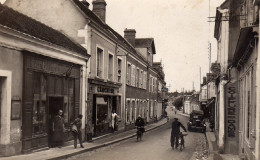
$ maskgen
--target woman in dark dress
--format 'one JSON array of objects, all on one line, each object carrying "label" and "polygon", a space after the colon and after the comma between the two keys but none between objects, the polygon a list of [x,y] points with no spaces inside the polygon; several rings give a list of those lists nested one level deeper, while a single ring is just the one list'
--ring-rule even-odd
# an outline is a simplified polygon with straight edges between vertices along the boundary
[{"label": "woman in dark dress", "polygon": [[59,110],[58,115],[56,115],[54,119],[52,128],[53,130],[53,134],[52,139],[54,147],[59,147],[60,149],[63,144],[64,138],[64,129],[65,131],[64,124],[64,119],[62,115],[63,115],[63,111],[61,110]]}]

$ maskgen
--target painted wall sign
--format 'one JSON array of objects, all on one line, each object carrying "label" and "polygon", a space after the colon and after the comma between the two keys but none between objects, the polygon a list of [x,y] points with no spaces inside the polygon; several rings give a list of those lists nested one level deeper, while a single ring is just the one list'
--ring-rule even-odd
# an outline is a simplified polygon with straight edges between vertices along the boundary
[{"label": "painted wall sign", "polygon": [[33,69],[41,71],[48,73],[56,74],[60,75],[64,75],[76,77],[79,77],[80,73],[78,67],[79,66],[75,66],[72,64],[68,65],[70,64],[61,63],[60,61],[58,61],[42,58],[30,57],[29,55],[29,60],[27,64],[27,67]]},{"label": "painted wall sign", "polygon": [[229,83],[228,85],[227,83],[226,94],[226,99],[225,104],[226,102],[225,109],[225,113],[226,119],[225,117],[226,138],[237,138],[238,136],[238,108],[237,87],[237,83]]}]

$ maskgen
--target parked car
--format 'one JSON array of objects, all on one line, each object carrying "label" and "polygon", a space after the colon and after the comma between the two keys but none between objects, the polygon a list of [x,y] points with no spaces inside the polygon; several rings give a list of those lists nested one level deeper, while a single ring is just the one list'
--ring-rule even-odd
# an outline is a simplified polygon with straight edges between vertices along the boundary
[{"label": "parked car", "polygon": [[204,119],[204,115],[203,111],[195,110],[193,110],[190,114],[190,116],[189,121],[187,125],[188,131],[198,131],[204,133],[206,130],[206,125]]}]

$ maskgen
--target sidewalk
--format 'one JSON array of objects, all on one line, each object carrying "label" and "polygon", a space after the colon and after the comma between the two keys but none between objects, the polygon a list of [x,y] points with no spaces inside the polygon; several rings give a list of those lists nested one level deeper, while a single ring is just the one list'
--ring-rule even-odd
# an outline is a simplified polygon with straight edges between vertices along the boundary
[{"label": "sidewalk", "polygon": [[191,115],[187,114],[181,112],[177,112],[177,114],[187,117],[191,117],[189,116]]},{"label": "sidewalk", "polygon": [[[0,159],[3,160],[32,160],[52,160],[63,159],[71,156],[90,151],[103,147],[131,138],[136,136],[136,129],[132,129],[132,130],[110,134],[100,138],[97,138],[93,139],[93,142],[87,142],[83,143],[83,144],[85,148],[80,148],[74,149],[74,145],[65,146],[61,148],[51,148],[47,150],[26,154],[19,155],[8,157],[1,157]],[[148,124],[145,128],[146,132],[150,131],[167,123],[167,119],[163,117],[163,119],[157,122],[152,124]]]},{"label": "sidewalk", "polygon": [[218,148],[215,135],[214,132],[210,132],[209,124],[210,123],[206,122],[207,126],[206,132],[206,136],[209,147],[209,155],[208,160],[240,160],[240,159],[238,155],[224,154],[220,154]]}]

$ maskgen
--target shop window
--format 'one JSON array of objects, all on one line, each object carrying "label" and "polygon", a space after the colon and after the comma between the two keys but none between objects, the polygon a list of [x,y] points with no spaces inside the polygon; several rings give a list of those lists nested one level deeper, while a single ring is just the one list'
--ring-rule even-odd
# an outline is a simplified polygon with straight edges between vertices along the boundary
[{"label": "shop window", "polygon": [[42,74],[34,72],[33,89],[34,87],[33,104],[33,134],[36,135],[42,134],[46,133],[46,94],[46,82],[47,84],[46,77]]},{"label": "shop window", "polygon": [[97,74],[96,72],[97,77],[102,78],[103,72],[103,54],[104,54],[102,49],[98,48],[97,49],[97,63],[96,68]]},{"label": "shop window", "polygon": [[98,97],[96,98],[97,108],[97,114],[96,112],[97,116],[96,114],[97,118],[97,125],[101,124],[108,123],[108,99],[107,99],[103,97]]},{"label": "shop window", "polygon": [[68,113],[66,113],[67,110],[64,110],[64,115],[68,115],[69,116],[64,118],[67,119],[65,118],[69,119],[66,121],[71,122],[76,118],[74,114],[75,106],[75,101],[74,94],[75,90],[74,92],[75,83],[74,79],[69,79],[69,86],[68,91],[69,89],[68,101],[69,107],[68,105]]},{"label": "shop window", "polygon": [[118,67],[117,72],[118,70],[117,75],[118,73],[117,78],[118,76],[117,82],[121,82],[121,78],[122,66],[122,60],[118,58]]},{"label": "shop window", "polygon": [[114,68],[113,61],[114,57],[113,59],[114,56],[111,54],[109,54],[108,65],[108,79],[111,81],[113,81],[113,76]]}]

